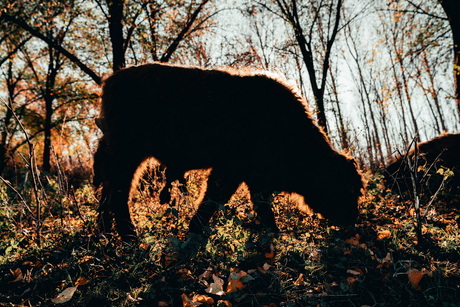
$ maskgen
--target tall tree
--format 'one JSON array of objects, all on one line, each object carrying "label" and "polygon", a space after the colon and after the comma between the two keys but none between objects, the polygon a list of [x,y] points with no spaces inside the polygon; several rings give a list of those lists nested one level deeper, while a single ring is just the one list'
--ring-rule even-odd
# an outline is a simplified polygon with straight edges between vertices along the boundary
[{"label": "tall tree", "polygon": [[318,123],[324,130],[327,134],[327,123],[325,103],[325,97],[326,83],[329,71],[332,49],[338,33],[340,29],[342,4],[344,0],[315,1],[311,1],[299,3],[297,0],[274,0],[277,8],[274,12],[284,18],[293,32],[296,41],[309,75],[311,88],[313,93],[317,110]]},{"label": "tall tree", "polygon": [[19,84],[22,78],[22,72],[13,71],[13,61],[9,59],[6,69],[3,73],[3,77],[6,84],[7,94],[6,99],[0,102],[0,110],[4,110],[3,115],[0,121],[0,176],[2,176],[9,159],[12,153],[11,150],[12,136],[15,134],[16,126],[14,122],[15,102],[20,92],[19,89]]},{"label": "tall tree", "polygon": [[454,61],[454,77],[456,89],[455,92],[455,98],[457,102],[458,111],[459,119],[460,121],[460,18],[459,14],[460,10],[460,1],[456,0],[441,0],[440,2],[446,14],[450,24],[452,32],[453,43]]},{"label": "tall tree", "polygon": [[[143,41],[144,32],[135,32],[140,28],[145,28],[142,24],[149,22],[153,25],[158,22],[157,11],[168,10],[172,5],[179,6],[187,13],[179,16],[183,19],[170,19],[169,22],[174,24],[162,29],[164,31],[174,28],[178,30],[169,42],[161,56],[158,60],[167,62],[176,51],[181,43],[190,37],[195,32],[206,28],[210,21],[209,15],[203,13],[206,6],[211,0],[190,0],[185,2],[145,0],[141,1],[141,5],[123,0],[94,0],[102,14],[93,12],[97,18],[105,18],[109,34],[104,43],[110,40],[110,46],[112,62],[111,68],[115,71],[126,66],[126,54],[128,47],[132,45],[133,37],[137,34],[135,41]],[[77,45],[77,41],[67,41],[64,45],[46,35],[43,24],[34,24],[31,14],[25,14],[13,5],[9,5],[1,11],[0,20],[16,25],[47,44],[67,58],[99,85],[102,80],[100,73],[96,72],[88,60],[92,58],[86,55],[86,63],[82,58],[81,53],[75,52],[67,46]],[[54,0],[40,1],[40,5],[55,5],[59,2]],[[156,41],[159,35],[164,35],[152,27],[154,37],[152,41]],[[81,4],[74,9],[86,10],[88,6]],[[84,36],[85,29],[73,29]],[[74,40],[80,39],[80,36],[75,36]],[[128,15],[128,7],[132,8]],[[171,37],[171,33],[167,34]]]},{"label": "tall tree", "polygon": [[[0,19],[3,23],[0,27],[0,44],[4,45],[11,29],[19,29],[27,34],[9,52],[0,53],[0,59],[3,63],[11,56],[22,52],[31,72],[31,79],[24,81],[35,85],[31,87],[32,95],[43,101],[43,108],[35,105],[32,114],[36,115],[33,120],[29,121],[32,125],[29,130],[31,140],[40,134],[43,138],[43,151],[42,168],[46,171],[51,170],[51,154],[53,131],[63,123],[56,110],[65,109],[79,98],[63,100],[61,95],[68,93],[67,89],[70,85],[68,78],[60,76],[63,72],[67,73],[77,67],[97,84],[101,83],[103,74],[110,67],[101,67],[102,59],[112,58],[111,69],[116,71],[135,61],[136,57],[145,49],[145,45],[137,44],[145,34],[144,30],[150,30],[156,42],[161,35],[170,38],[157,46],[160,53],[154,60],[169,61],[182,43],[207,27],[210,21],[210,15],[203,9],[211,0],[168,1],[146,0],[139,1],[119,0],[93,0],[93,6],[76,1],[61,2],[54,0],[46,0],[39,3],[20,1],[4,1],[0,9]],[[162,23],[164,28],[155,30],[149,29],[149,22]],[[151,15],[148,8],[157,7],[163,15]],[[35,55],[42,52],[47,54],[36,62]],[[69,121],[77,118],[70,114],[64,114]],[[26,46],[27,40],[33,35],[33,44]],[[172,16],[165,16],[173,11],[182,13]],[[76,78],[81,77],[79,73],[74,74]],[[10,120],[8,110],[5,115]],[[168,11],[173,5],[175,10]],[[88,38],[86,44],[81,42]],[[94,49],[94,45],[102,47]],[[41,69],[47,67],[46,72]],[[109,35],[100,35],[105,32]],[[93,35],[97,32],[98,36]]]}]

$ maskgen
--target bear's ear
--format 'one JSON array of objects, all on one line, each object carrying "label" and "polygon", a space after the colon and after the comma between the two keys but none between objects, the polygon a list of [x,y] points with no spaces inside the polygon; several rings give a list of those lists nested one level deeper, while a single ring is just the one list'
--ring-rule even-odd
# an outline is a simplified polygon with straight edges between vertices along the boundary
[{"label": "bear's ear", "polygon": [[107,129],[106,130],[106,126],[104,118],[95,118],[95,122],[97,127],[104,133],[105,133]]}]

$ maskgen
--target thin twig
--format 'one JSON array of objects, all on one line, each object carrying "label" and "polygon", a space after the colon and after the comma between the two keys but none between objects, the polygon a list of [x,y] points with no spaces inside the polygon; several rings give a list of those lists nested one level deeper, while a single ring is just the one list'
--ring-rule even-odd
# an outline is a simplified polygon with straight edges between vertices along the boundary
[{"label": "thin twig", "polygon": [[32,185],[37,208],[36,209],[36,222],[37,240],[37,244],[40,248],[41,244],[41,201],[38,189],[39,176],[39,172],[36,166],[36,162],[35,155],[34,146],[31,142],[28,134],[25,128],[15,112],[6,102],[2,100],[3,104],[11,111],[13,116],[17,122],[20,128],[25,135],[29,150],[29,158],[25,160],[28,165],[30,172],[32,176]]}]

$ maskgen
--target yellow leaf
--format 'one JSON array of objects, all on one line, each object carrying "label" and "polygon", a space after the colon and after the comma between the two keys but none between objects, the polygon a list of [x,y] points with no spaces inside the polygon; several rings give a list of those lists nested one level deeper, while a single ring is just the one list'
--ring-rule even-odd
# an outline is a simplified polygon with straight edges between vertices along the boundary
[{"label": "yellow leaf", "polygon": [[63,291],[55,298],[51,299],[51,301],[55,304],[62,304],[67,302],[71,300],[72,297],[77,289],[77,287],[68,287]]}]

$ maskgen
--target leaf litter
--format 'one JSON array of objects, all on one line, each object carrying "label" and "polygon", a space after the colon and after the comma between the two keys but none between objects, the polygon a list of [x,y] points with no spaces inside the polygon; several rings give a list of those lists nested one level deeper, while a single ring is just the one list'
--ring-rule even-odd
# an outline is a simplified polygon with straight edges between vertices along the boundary
[{"label": "leaf litter", "polygon": [[[212,221],[210,238],[205,247],[200,250],[193,260],[183,263],[178,260],[178,247],[184,242],[187,226],[194,209],[185,203],[179,205],[174,215],[157,211],[138,213],[146,219],[138,222],[140,228],[141,242],[128,246],[113,236],[101,236],[93,229],[87,227],[71,234],[64,232],[46,234],[47,246],[38,250],[31,239],[22,238],[24,248],[22,253],[2,262],[0,269],[0,305],[22,305],[47,306],[51,303],[78,306],[106,305],[113,306],[355,306],[456,306],[460,300],[460,281],[459,258],[460,234],[458,225],[459,215],[454,209],[442,214],[431,214],[423,229],[427,240],[424,247],[416,243],[414,221],[409,204],[401,202],[381,187],[369,192],[361,208],[360,220],[355,226],[346,228],[328,227],[321,218],[297,210],[286,198],[276,204],[277,221],[283,233],[275,238],[243,228],[243,220],[231,213],[235,210],[231,202]],[[253,214],[244,201],[237,199],[238,211]],[[12,233],[1,233],[2,238],[12,237]]]}]

